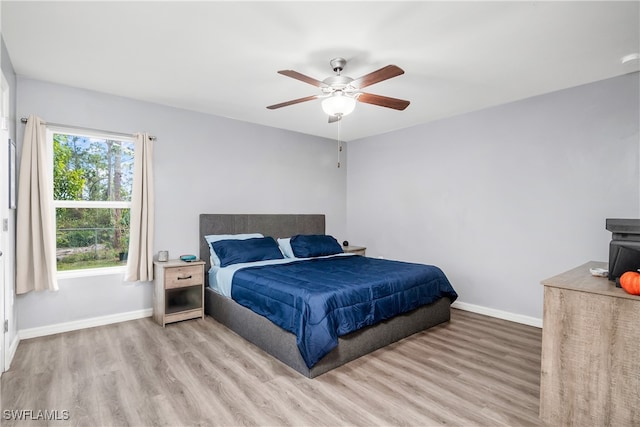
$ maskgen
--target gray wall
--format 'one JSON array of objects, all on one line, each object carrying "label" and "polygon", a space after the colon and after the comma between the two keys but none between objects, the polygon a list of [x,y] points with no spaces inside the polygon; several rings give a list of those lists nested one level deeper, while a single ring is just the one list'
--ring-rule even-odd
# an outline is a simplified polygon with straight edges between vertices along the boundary
[{"label": "gray wall", "polygon": [[[346,167],[336,168],[336,145],[334,141],[242,122],[24,78],[18,77],[18,117],[35,114],[51,122],[122,132],[147,131],[157,137],[154,160],[156,197],[155,252],[167,249],[172,257],[187,253],[198,254],[198,214],[203,213],[323,213],[327,215],[327,231],[340,239],[345,237],[346,211]],[[123,283],[121,276],[99,276],[91,278],[60,280],[60,292],[33,293],[18,297],[19,329],[25,329],[100,316],[129,312],[152,307],[152,289],[149,283],[137,284]],[[21,124],[18,129],[18,140],[21,141],[24,128]]]},{"label": "gray wall", "polygon": [[366,245],[368,255],[435,264],[442,267],[459,293],[461,302],[537,318],[542,318],[542,288],[540,280],[592,260],[608,261],[608,243],[612,235],[604,229],[607,217],[638,217],[640,213],[639,182],[639,74],[628,75],[504,105],[379,136],[349,142],[347,229],[352,243]]},{"label": "gray wall", "polygon": [[[126,132],[145,130],[159,137],[156,146],[156,250],[167,249],[173,255],[197,252],[197,215],[201,212],[234,213],[327,213],[327,232],[368,247],[368,255],[437,264],[448,274],[464,302],[540,319],[542,311],[542,288],[538,281],[592,259],[606,260],[610,234],[603,228],[606,217],[636,217],[640,214],[638,124],[638,77],[637,73],[374,137],[348,143],[348,167],[335,168],[336,142],[285,131],[18,77],[18,117],[34,113],[49,121]],[[19,328],[24,329],[105,315],[123,313],[151,307],[151,284],[125,284],[119,275],[61,280],[61,292],[30,294],[18,298]],[[18,126],[19,143],[23,128]]]}]

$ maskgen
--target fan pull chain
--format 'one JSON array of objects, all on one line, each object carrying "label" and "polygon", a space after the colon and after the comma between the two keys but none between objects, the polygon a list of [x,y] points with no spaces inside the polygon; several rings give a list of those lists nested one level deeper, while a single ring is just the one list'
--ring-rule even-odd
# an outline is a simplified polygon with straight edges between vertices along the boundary
[{"label": "fan pull chain", "polygon": [[338,151],[337,156],[338,154],[337,168],[340,168],[341,164],[340,159],[341,161],[341,153],[342,149],[341,140],[341,124],[342,120],[339,120],[338,123]]}]

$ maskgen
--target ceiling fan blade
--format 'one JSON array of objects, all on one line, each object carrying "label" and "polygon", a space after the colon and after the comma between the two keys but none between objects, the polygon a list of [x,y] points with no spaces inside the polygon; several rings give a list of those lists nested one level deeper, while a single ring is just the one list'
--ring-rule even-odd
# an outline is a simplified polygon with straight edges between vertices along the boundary
[{"label": "ceiling fan blade", "polygon": [[314,95],[310,96],[293,100],[269,106],[267,106],[267,108],[272,110],[291,105],[307,101],[313,100],[318,98],[318,95]]},{"label": "ceiling fan blade", "polygon": [[360,102],[366,103],[398,110],[404,110],[410,103],[410,101],[378,95],[367,93],[360,93],[356,99]]},{"label": "ceiling fan blade", "polygon": [[356,88],[363,88],[388,79],[404,74],[403,70],[395,65],[389,65],[382,68],[354,80],[354,81],[350,84]]},{"label": "ceiling fan blade", "polygon": [[342,117],[341,115],[337,115],[337,116],[330,115],[328,121],[328,123],[334,123],[340,121]]},{"label": "ceiling fan blade", "polygon": [[323,82],[295,71],[293,70],[281,70],[277,73],[287,76],[321,88],[327,87],[327,84],[323,83]]}]

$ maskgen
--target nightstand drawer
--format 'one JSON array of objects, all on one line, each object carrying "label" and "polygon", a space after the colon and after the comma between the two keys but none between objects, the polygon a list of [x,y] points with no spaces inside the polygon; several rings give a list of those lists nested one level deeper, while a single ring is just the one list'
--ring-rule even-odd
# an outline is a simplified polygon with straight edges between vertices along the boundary
[{"label": "nightstand drawer", "polygon": [[201,265],[194,265],[192,266],[185,266],[169,268],[166,269],[165,286],[166,289],[204,284],[203,269]]},{"label": "nightstand drawer", "polygon": [[346,253],[352,253],[357,255],[366,256],[366,247],[356,246],[343,246],[343,251]]}]

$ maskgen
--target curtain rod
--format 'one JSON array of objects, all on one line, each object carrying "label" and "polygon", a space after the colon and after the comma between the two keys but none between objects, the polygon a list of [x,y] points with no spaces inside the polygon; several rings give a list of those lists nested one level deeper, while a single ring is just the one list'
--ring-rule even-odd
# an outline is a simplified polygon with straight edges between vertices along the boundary
[{"label": "curtain rod", "polygon": [[[53,126],[66,127],[82,130],[102,133],[105,134],[111,134],[121,136],[131,137],[134,135],[125,133],[109,131],[85,127],[81,127],[61,124],[57,123],[51,123],[45,122],[45,124]],[[29,118],[21,117],[21,123],[26,124]],[[156,140],[156,136],[149,136],[150,139],[154,141]]]}]

